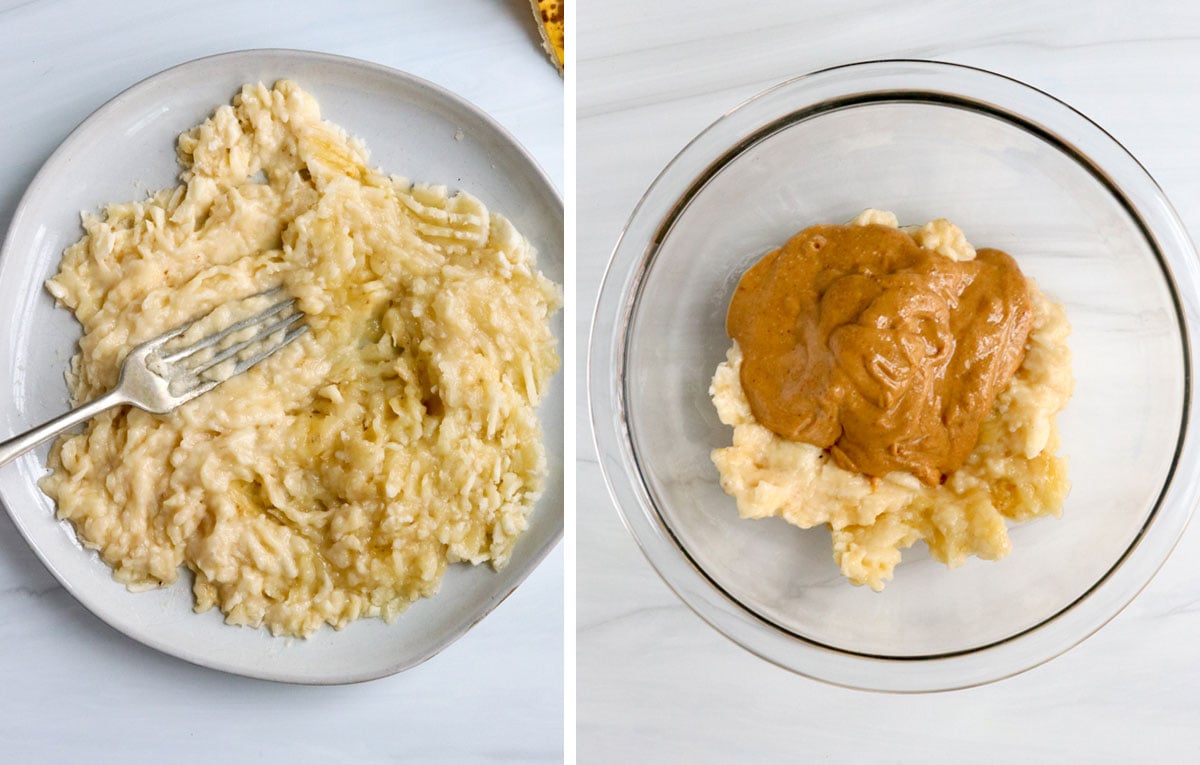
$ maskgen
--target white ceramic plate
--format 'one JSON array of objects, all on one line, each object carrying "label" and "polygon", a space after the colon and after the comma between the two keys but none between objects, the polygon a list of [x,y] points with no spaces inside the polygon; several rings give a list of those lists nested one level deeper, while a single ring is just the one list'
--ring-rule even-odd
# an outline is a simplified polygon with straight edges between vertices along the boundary
[{"label": "white ceramic plate", "polygon": [[[17,208],[0,257],[0,415],[0,435],[16,434],[67,409],[64,371],[81,332],[69,312],[55,307],[42,282],[56,271],[63,249],[82,235],[79,214],[108,202],[134,199],[176,183],[175,137],[230,100],[244,82],[292,79],[317,97],[324,116],[367,143],[373,164],[390,173],[467,190],[510,218],[538,249],[540,269],[560,284],[563,280],[563,205],[557,190],[517,141],[477,108],[428,82],[381,66],[329,55],[285,50],[261,50],[225,54],[189,62],[156,75],[121,93],[78,127],[42,167]],[[431,657],[473,626],[514,590],[561,538],[563,526],[563,382],[559,373],[541,409],[550,466],[549,484],[506,568],[451,566],[436,597],[417,602],[391,626],[373,618],[356,621],[340,632],[325,628],[308,640],[271,637],[267,631],[225,625],[218,610],[195,615],[188,574],[172,587],[134,594],[116,582],[94,552],[82,550],[69,523],[56,521],[53,503],[36,488],[48,450],[45,446],[0,470],[0,499],[31,546],[62,584],[87,608],[118,630],[154,648],[201,665],[252,677],[301,683],[346,683],[376,678],[407,669]],[[561,311],[553,325],[561,347],[563,332]]]}]

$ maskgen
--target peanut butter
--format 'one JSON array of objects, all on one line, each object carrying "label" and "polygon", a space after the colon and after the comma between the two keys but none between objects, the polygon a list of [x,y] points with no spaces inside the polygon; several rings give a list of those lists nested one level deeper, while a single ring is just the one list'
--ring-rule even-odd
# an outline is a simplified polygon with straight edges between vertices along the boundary
[{"label": "peanut butter", "polygon": [[905,232],[882,225],[848,226],[811,226],[762,259],[741,278],[730,304],[726,328],[744,355],[740,378],[755,420],[780,436],[828,449],[839,466],[873,477],[904,470],[935,486],[963,464],[978,441],[980,425],[1022,362],[1033,315],[1029,286],[1013,259],[999,250],[981,249],[973,260],[956,261],[921,247]]}]

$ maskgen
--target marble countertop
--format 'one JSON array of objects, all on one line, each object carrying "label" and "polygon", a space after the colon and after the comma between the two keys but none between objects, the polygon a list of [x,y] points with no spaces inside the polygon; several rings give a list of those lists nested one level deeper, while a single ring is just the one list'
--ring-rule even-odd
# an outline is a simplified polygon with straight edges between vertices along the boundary
[{"label": "marble countertop", "polygon": [[[1165,566],[1145,591],[1108,626],[1062,657],[1014,678],[971,690],[919,696],[884,695],[836,688],[780,670],[726,640],[685,607],[658,578],[620,522],[604,487],[588,429],[581,424],[577,438],[577,585],[578,749],[580,762],[1130,762],[1193,758],[1200,734],[1195,711],[1200,704],[1200,530],[1194,522]],[[589,312],[617,234],[648,184],[683,145],[724,112],[768,86],[809,71],[857,60],[906,57],[966,63],[1010,75],[1056,95],[1097,121],[1128,148],[1159,182],[1193,234],[1200,231],[1200,146],[1195,125],[1200,115],[1200,9],[1174,4],[1083,3],[839,2],[768,0],[750,5],[686,0],[611,0],[580,7],[578,61],[578,342],[586,348]],[[582,411],[586,353],[576,363]]]},{"label": "marble countertop", "polygon": [[[27,547],[6,514],[0,513],[0,760],[6,762],[454,762],[561,762],[563,755],[563,557],[561,545],[514,594],[467,635],[429,662],[397,676],[352,687],[304,687],[249,680],[197,667],[151,650],[117,633],[86,611],[63,589]],[[355,57],[405,70],[455,91],[491,114],[529,148],[559,187],[563,187],[563,82],[541,52],[526,0],[462,0],[441,4],[416,1],[252,3],[222,0],[193,3],[0,0],[0,231],[5,228],[24,189],[50,152],[88,114],[129,85],[175,64],[223,51],[273,47],[315,50]]]}]

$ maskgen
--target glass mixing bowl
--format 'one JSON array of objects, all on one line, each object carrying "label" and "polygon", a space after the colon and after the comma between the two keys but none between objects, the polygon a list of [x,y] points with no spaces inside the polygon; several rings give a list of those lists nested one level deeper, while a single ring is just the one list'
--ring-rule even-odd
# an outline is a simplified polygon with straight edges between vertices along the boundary
[{"label": "glass mixing bowl", "polygon": [[[1105,131],[1065,104],[1016,80],[964,66],[920,61],[877,61],[823,70],[774,87],[724,115],[680,152],[645,192],[616,247],[601,289],[592,331],[588,379],[594,434],[606,479],[627,526],[657,571],[684,601],[715,628],[764,659],[808,676],[851,687],[896,691],[951,689],[991,681],[1028,669],[1072,647],[1106,623],[1146,585],[1179,539],[1197,499],[1197,460],[1191,385],[1200,292],[1196,251],[1175,212],[1146,170]],[[723,321],[731,292],[748,265],[810,223],[846,221],[866,207],[893,210],[903,225],[945,216],[960,225],[974,245],[1004,249],[1068,312],[1076,389],[1059,422],[1072,485],[1061,516],[1011,526],[1012,554],[997,563],[975,559],[952,571],[930,557],[922,542],[909,549],[883,593],[851,585],[838,574],[826,529],[801,530],[779,519],[741,520],[733,499],[721,491],[709,451],[730,444],[732,429],[720,423],[707,393],[712,374],[729,346]]]}]

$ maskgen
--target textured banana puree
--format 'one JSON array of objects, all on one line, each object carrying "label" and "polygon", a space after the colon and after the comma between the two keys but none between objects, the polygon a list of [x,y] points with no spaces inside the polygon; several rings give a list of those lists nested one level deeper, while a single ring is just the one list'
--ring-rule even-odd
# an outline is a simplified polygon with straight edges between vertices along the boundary
[{"label": "textured banana puree", "polygon": [[[735,498],[742,518],[780,517],[804,529],[826,524],[832,533],[834,557],[847,579],[880,591],[901,559],[901,550],[923,539],[934,558],[955,568],[972,555],[995,561],[1011,551],[1006,523],[1059,513],[1069,486],[1065,458],[1055,455],[1060,443],[1055,417],[1065,406],[1073,390],[1070,353],[1066,342],[1070,329],[1063,307],[1047,299],[1029,278],[1034,318],[1022,363],[980,427],[979,440],[963,466],[948,476],[942,485],[928,486],[907,472],[892,472],[877,480],[839,467],[823,449],[810,444],[784,439],[755,421],[741,383],[742,352],[735,342],[715,373],[710,391],[721,421],[733,427],[733,445],[711,453],[724,490]],[[905,230],[922,247],[954,260],[973,259],[976,253],[957,226],[943,219]],[[869,209],[851,223],[898,226],[894,214]]]},{"label": "textured banana puree", "polygon": [[363,615],[393,620],[412,600],[434,594],[448,562],[506,564],[543,485],[547,464],[535,408],[559,363],[549,318],[561,304],[559,287],[538,272],[532,247],[510,222],[465,193],[418,185],[369,169],[366,149],[321,117],[313,97],[283,80],[271,88],[253,84],[177,141],[184,185],[84,216],[85,237],[69,248],[48,288],[79,320],[85,331],[67,377],[74,401],[88,400],[116,384],[123,355],[133,346],[227,302],[282,284],[307,315],[311,331],[266,361],[163,417],[124,407],[94,418],[85,432],[56,442],[42,486],[86,546],[95,549],[131,590],[173,583],[184,564],[193,572],[196,610],[220,607],[229,623],[267,627],[275,634],[309,636],[325,622],[338,628]]}]

